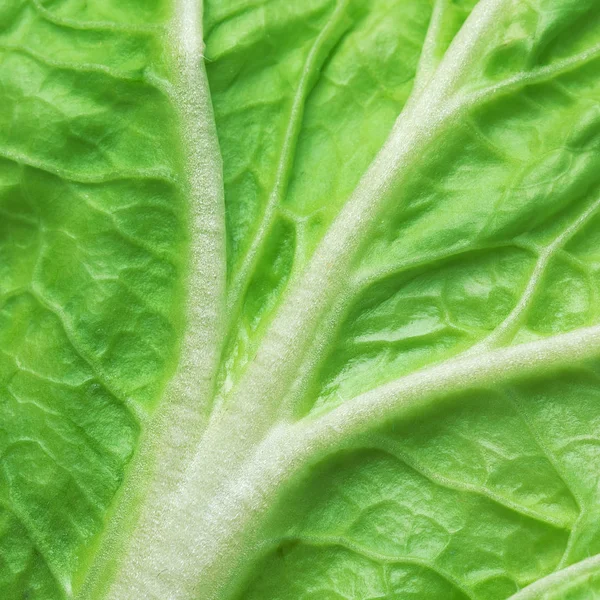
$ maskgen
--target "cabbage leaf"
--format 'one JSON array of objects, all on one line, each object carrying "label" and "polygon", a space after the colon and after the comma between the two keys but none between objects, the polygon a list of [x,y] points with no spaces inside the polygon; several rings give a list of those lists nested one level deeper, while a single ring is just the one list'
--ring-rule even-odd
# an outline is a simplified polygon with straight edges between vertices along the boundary
[{"label": "cabbage leaf", "polygon": [[600,596],[600,6],[595,0],[7,0],[0,7],[0,598],[20,600],[588,600]]}]

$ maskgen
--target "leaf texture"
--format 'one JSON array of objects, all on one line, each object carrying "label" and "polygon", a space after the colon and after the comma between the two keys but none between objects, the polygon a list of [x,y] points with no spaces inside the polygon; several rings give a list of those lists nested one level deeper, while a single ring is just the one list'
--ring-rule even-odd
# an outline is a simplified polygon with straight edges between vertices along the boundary
[{"label": "leaf texture", "polygon": [[600,12],[596,0],[162,0],[142,1],[11,0],[0,8],[0,242],[0,596],[11,599],[166,600],[586,600],[600,596],[600,370],[600,251],[600,111]]}]

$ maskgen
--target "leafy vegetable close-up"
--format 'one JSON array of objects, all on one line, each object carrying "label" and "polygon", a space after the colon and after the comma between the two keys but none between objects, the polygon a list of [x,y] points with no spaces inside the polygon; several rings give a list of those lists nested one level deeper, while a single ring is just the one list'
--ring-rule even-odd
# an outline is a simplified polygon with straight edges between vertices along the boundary
[{"label": "leafy vegetable close-up", "polygon": [[582,0],[0,0],[0,596],[1,600],[588,600],[600,598],[600,1]]}]

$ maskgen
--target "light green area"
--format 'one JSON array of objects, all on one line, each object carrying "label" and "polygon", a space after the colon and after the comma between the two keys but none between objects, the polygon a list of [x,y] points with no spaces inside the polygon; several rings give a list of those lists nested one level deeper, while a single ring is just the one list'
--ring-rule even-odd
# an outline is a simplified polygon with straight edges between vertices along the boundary
[{"label": "light green area", "polygon": [[[600,596],[600,11],[596,0],[204,0],[9,0],[0,6],[0,599],[27,600],[589,600]],[[210,111],[202,54],[215,115]]]},{"label": "light green area", "polygon": [[135,28],[164,18],[166,8],[146,2],[36,2],[10,0],[0,8],[0,288],[0,597],[10,600],[47,600],[69,597],[89,559],[88,549],[105,525],[105,516],[137,443],[141,419],[157,399],[176,344],[182,267],[185,261],[183,239],[185,206],[177,185],[178,163],[170,101],[147,79],[159,54],[158,36]]}]

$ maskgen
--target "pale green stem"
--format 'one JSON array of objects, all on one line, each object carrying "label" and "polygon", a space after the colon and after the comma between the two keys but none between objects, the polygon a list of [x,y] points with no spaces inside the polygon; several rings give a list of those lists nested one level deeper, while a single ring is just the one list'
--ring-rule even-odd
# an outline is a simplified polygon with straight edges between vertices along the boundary
[{"label": "pale green stem", "polygon": [[[157,579],[168,544],[157,545],[156,526],[173,510],[172,499],[205,429],[213,398],[216,374],[223,340],[226,266],[223,184],[221,159],[208,84],[204,66],[202,32],[202,4],[200,0],[179,0],[168,40],[175,74],[171,99],[178,114],[183,142],[185,185],[189,209],[190,245],[187,278],[187,300],[185,308],[185,327],[176,371],[165,391],[155,417],[143,432],[138,451],[82,593],[83,598],[124,600],[156,597],[147,593],[147,586]],[[163,593],[161,600],[175,596]]]}]

